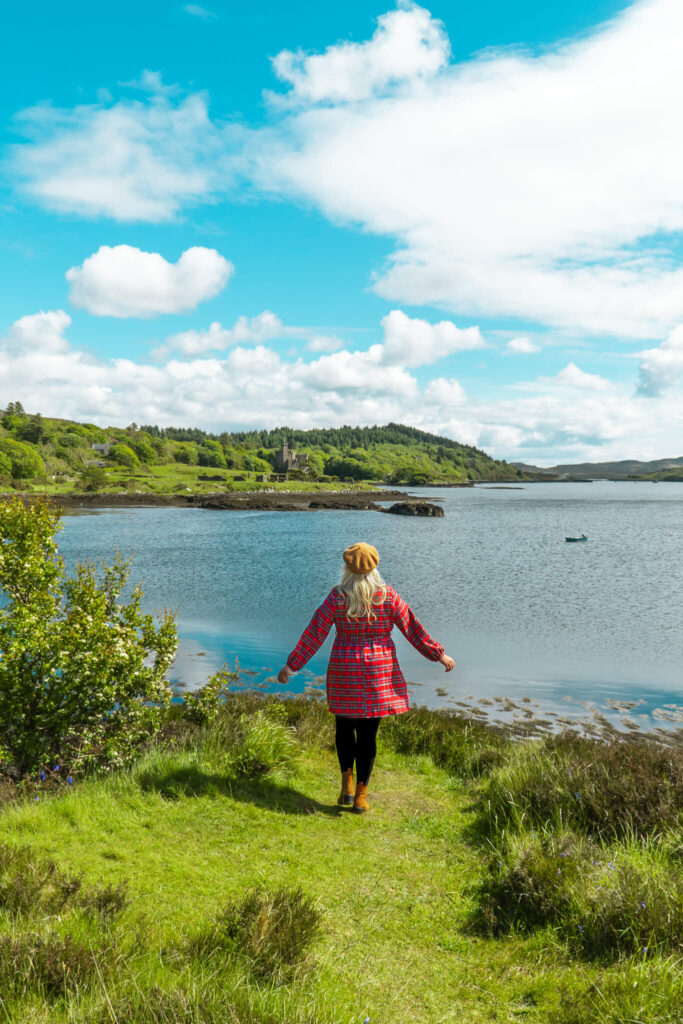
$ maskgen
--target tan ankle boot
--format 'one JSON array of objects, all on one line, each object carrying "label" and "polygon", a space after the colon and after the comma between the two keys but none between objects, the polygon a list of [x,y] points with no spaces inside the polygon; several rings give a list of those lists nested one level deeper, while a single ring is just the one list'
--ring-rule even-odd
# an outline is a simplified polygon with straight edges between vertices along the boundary
[{"label": "tan ankle boot", "polygon": [[370,809],[366,798],[368,786],[365,784],[358,782],[356,786],[355,794],[352,811],[355,813],[360,814],[364,813]]},{"label": "tan ankle boot", "polygon": [[342,772],[342,780],[341,791],[336,804],[343,806],[349,806],[353,803],[354,797],[354,790],[353,769]]}]

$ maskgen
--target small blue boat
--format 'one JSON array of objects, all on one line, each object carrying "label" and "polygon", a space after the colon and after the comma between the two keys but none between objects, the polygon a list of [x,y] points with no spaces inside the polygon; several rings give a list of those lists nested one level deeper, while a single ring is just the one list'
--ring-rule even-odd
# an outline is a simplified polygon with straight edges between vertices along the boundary
[{"label": "small blue boat", "polygon": [[579,537],[565,537],[566,542],[578,542],[587,541],[588,537],[584,534]]}]

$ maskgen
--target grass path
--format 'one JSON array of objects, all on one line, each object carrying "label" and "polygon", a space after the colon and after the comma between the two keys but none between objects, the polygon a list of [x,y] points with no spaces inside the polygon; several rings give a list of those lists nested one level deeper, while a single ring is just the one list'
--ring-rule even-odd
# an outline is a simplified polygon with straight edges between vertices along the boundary
[{"label": "grass path", "polygon": [[[464,927],[473,905],[471,891],[481,877],[483,854],[465,841],[464,832],[471,819],[470,796],[426,758],[408,759],[389,752],[381,753],[371,787],[372,812],[360,817],[335,807],[337,777],[331,755],[307,749],[292,778],[236,782],[207,769],[196,754],[151,754],[133,774],[84,784],[58,799],[8,809],[0,818],[0,841],[22,842],[54,858],[66,871],[82,873],[89,884],[128,881],[132,901],[123,918],[128,935],[144,929],[144,949],[135,949],[136,984],[173,984],[178,968],[162,952],[182,945],[226,902],[253,886],[300,886],[319,902],[324,926],[315,950],[316,971],[290,988],[250,993],[254,1007],[280,1008],[282,1019],[361,1024],[369,1016],[372,1024],[426,1024],[557,1020],[557,983],[585,985],[596,969],[565,959],[551,937],[487,939],[472,934]],[[75,1004],[43,1014],[34,1009],[31,1021],[81,1020]]]}]

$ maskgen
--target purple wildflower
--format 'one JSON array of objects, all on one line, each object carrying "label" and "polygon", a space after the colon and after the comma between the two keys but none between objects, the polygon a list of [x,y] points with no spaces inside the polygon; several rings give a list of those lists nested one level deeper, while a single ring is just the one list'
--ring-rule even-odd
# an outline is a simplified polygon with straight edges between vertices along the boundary
[{"label": "purple wildflower", "polygon": [[643,902],[642,900],[640,905],[642,909],[645,909],[646,907],[646,905],[644,901]]},{"label": "purple wildflower", "polygon": [[44,781],[45,781],[46,777],[46,773],[45,772],[41,772],[41,780]]},{"label": "purple wildflower", "polygon": [[56,764],[54,768],[55,773],[60,771],[60,767],[59,764]]}]

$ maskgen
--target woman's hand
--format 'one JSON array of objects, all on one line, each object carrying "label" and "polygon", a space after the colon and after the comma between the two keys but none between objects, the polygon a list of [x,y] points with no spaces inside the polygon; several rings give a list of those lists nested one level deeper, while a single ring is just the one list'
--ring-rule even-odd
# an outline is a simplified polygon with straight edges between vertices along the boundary
[{"label": "woman's hand", "polygon": [[455,666],[455,662],[451,657],[444,653],[439,659],[439,661],[445,668],[446,672],[450,672]]},{"label": "woman's hand", "polygon": [[278,674],[277,679],[280,684],[284,686],[288,684],[290,676],[292,675],[292,670],[286,665],[281,668]]}]

